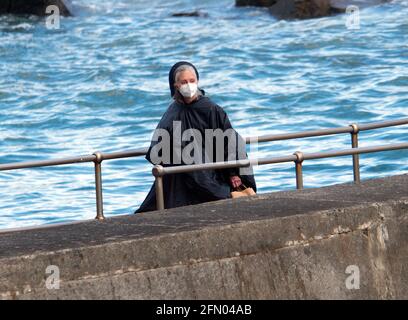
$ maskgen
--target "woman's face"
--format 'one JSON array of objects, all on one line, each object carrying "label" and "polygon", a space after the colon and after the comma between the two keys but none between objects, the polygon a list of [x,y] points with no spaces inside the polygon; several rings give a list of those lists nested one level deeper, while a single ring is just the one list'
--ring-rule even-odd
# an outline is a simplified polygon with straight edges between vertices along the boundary
[{"label": "woman's face", "polygon": [[185,70],[178,73],[177,81],[175,82],[175,86],[178,90],[181,86],[188,83],[197,83],[196,73],[189,70]]}]

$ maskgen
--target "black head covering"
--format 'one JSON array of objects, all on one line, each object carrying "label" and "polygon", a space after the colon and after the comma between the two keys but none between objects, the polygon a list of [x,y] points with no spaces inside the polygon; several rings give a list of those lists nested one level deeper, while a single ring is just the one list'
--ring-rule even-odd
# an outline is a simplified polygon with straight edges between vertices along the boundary
[{"label": "black head covering", "polygon": [[196,74],[197,80],[199,80],[199,74],[195,66],[192,64],[186,61],[180,61],[175,64],[174,64],[169,73],[169,84],[172,98],[174,96],[175,92],[174,82],[175,80],[175,73],[176,69],[182,65],[186,65],[190,66],[194,69]]}]

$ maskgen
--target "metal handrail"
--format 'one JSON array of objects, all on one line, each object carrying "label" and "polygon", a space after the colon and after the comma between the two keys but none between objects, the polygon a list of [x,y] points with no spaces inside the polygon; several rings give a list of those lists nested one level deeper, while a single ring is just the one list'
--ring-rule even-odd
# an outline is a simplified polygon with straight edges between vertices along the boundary
[{"label": "metal handrail", "polygon": [[[156,179],[156,189],[162,187],[162,176],[156,176],[157,172],[175,173],[183,167],[187,170],[207,170],[207,168],[214,168],[221,165],[225,168],[248,166],[255,162],[259,165],[264,164],[288,162],[294,161],[296,164],[296,174],[297,188],[303,188],[302,171],[302,162],[307,159],[314,159],[347,155],[353,155],[353,166],[354,182],[360,183],[359,154],[362,153],[375,152],[408,148],[405,144],[398,144],[383,146],[363,148],[358,148],[358,133],[362,131],[408,124],[408,118],[403,119],[363,124],[352,124],[348,126],[328,129],[307,131],[284,134],[265,135],[245,138],[246,143],[249,144],[254,141],[259,142],[264,142],[329,135],[347,133],[351,134],[352,149],[319,153],[315,153],[305,154],[299,151],[294,154],[289,156],[263,159],[243,160],[227,162],[210,163],[162,168],[155,166],[152,171]],[[91,155],[72,157],[66,158],[4,164],[0,164],[0,171],[5,171],[30,168],[53,166],[81,163],[94,162],[95,172],[96,205],[97,211],[96,219],[104,221],[103,206],[102,175],[102,161],[142,156],[147,154],[149,148],[142,148],[133,150],[111,153],[106,153],[96,152]],[[164,200],[160,205],[157,209],[164,208]],[[163,195],[161,192],[161,197],[163,200]]]},{"label": "metal handrail", "polygon": [[292,133],[265,135],[257,137],[251,137],[245,138],[248,144],[253,138],[259,142],[268,142],[282,140],[286,140],[300,138],[320,136],[331,135],[335,134],[348,133],[363,131],[388,127],[408,124],[408,119],[404,117],[404,119],[384,121],[380,122],[375,122],[364,124],[352,124],[348,126],[316,130],[297,132]]},{"label": "metal handrail", "polygon": [[356,155],[360,154],[404,149],[408,149],[408,143],[399,143],[397,144],[393,144],[369,147],[355,148],[324,152],[314,153],[305,153],[298,151],[292,155],[279,157],[255,159],[248,159],[232,161],[187,165],[168,167],[164,167],[160,165],[155,165],[152,171],[155,178],[157,208],[160,210],[164,210],[163,176],[170,174],[176,174],[196,171],[201,170],[213,170],[231,168],[237,168],[261,165],[289,162],[295,162],[296,166],[296,175],[297,189],[303,189],[303,181],[302,164],[304,160],[319,159],[350,155]]}]

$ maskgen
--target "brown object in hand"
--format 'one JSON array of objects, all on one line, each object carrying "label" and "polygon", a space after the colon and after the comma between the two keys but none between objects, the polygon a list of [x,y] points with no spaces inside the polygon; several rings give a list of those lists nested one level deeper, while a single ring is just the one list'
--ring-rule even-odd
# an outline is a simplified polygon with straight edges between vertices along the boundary
[{"label": "brown object in hand", "polygon": [[234,198],[244,197],[254,195],[256,194],[253,188],[247,187],[243,184],[242,184],[238,187],[234,189],[238,191],[235,191],[231,192],[231,197]]}]

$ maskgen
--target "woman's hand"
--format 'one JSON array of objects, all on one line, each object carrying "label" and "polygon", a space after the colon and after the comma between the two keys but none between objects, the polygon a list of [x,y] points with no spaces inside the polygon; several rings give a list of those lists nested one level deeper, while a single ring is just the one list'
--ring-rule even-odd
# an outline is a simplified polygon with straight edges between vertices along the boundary
[{"label": "woman's hand", "polygon": [[230,178],[230,182],[232,187],[235,188],[239,187],[242,183],[242,182],[239,176],[233,176],[231,177]]}]

